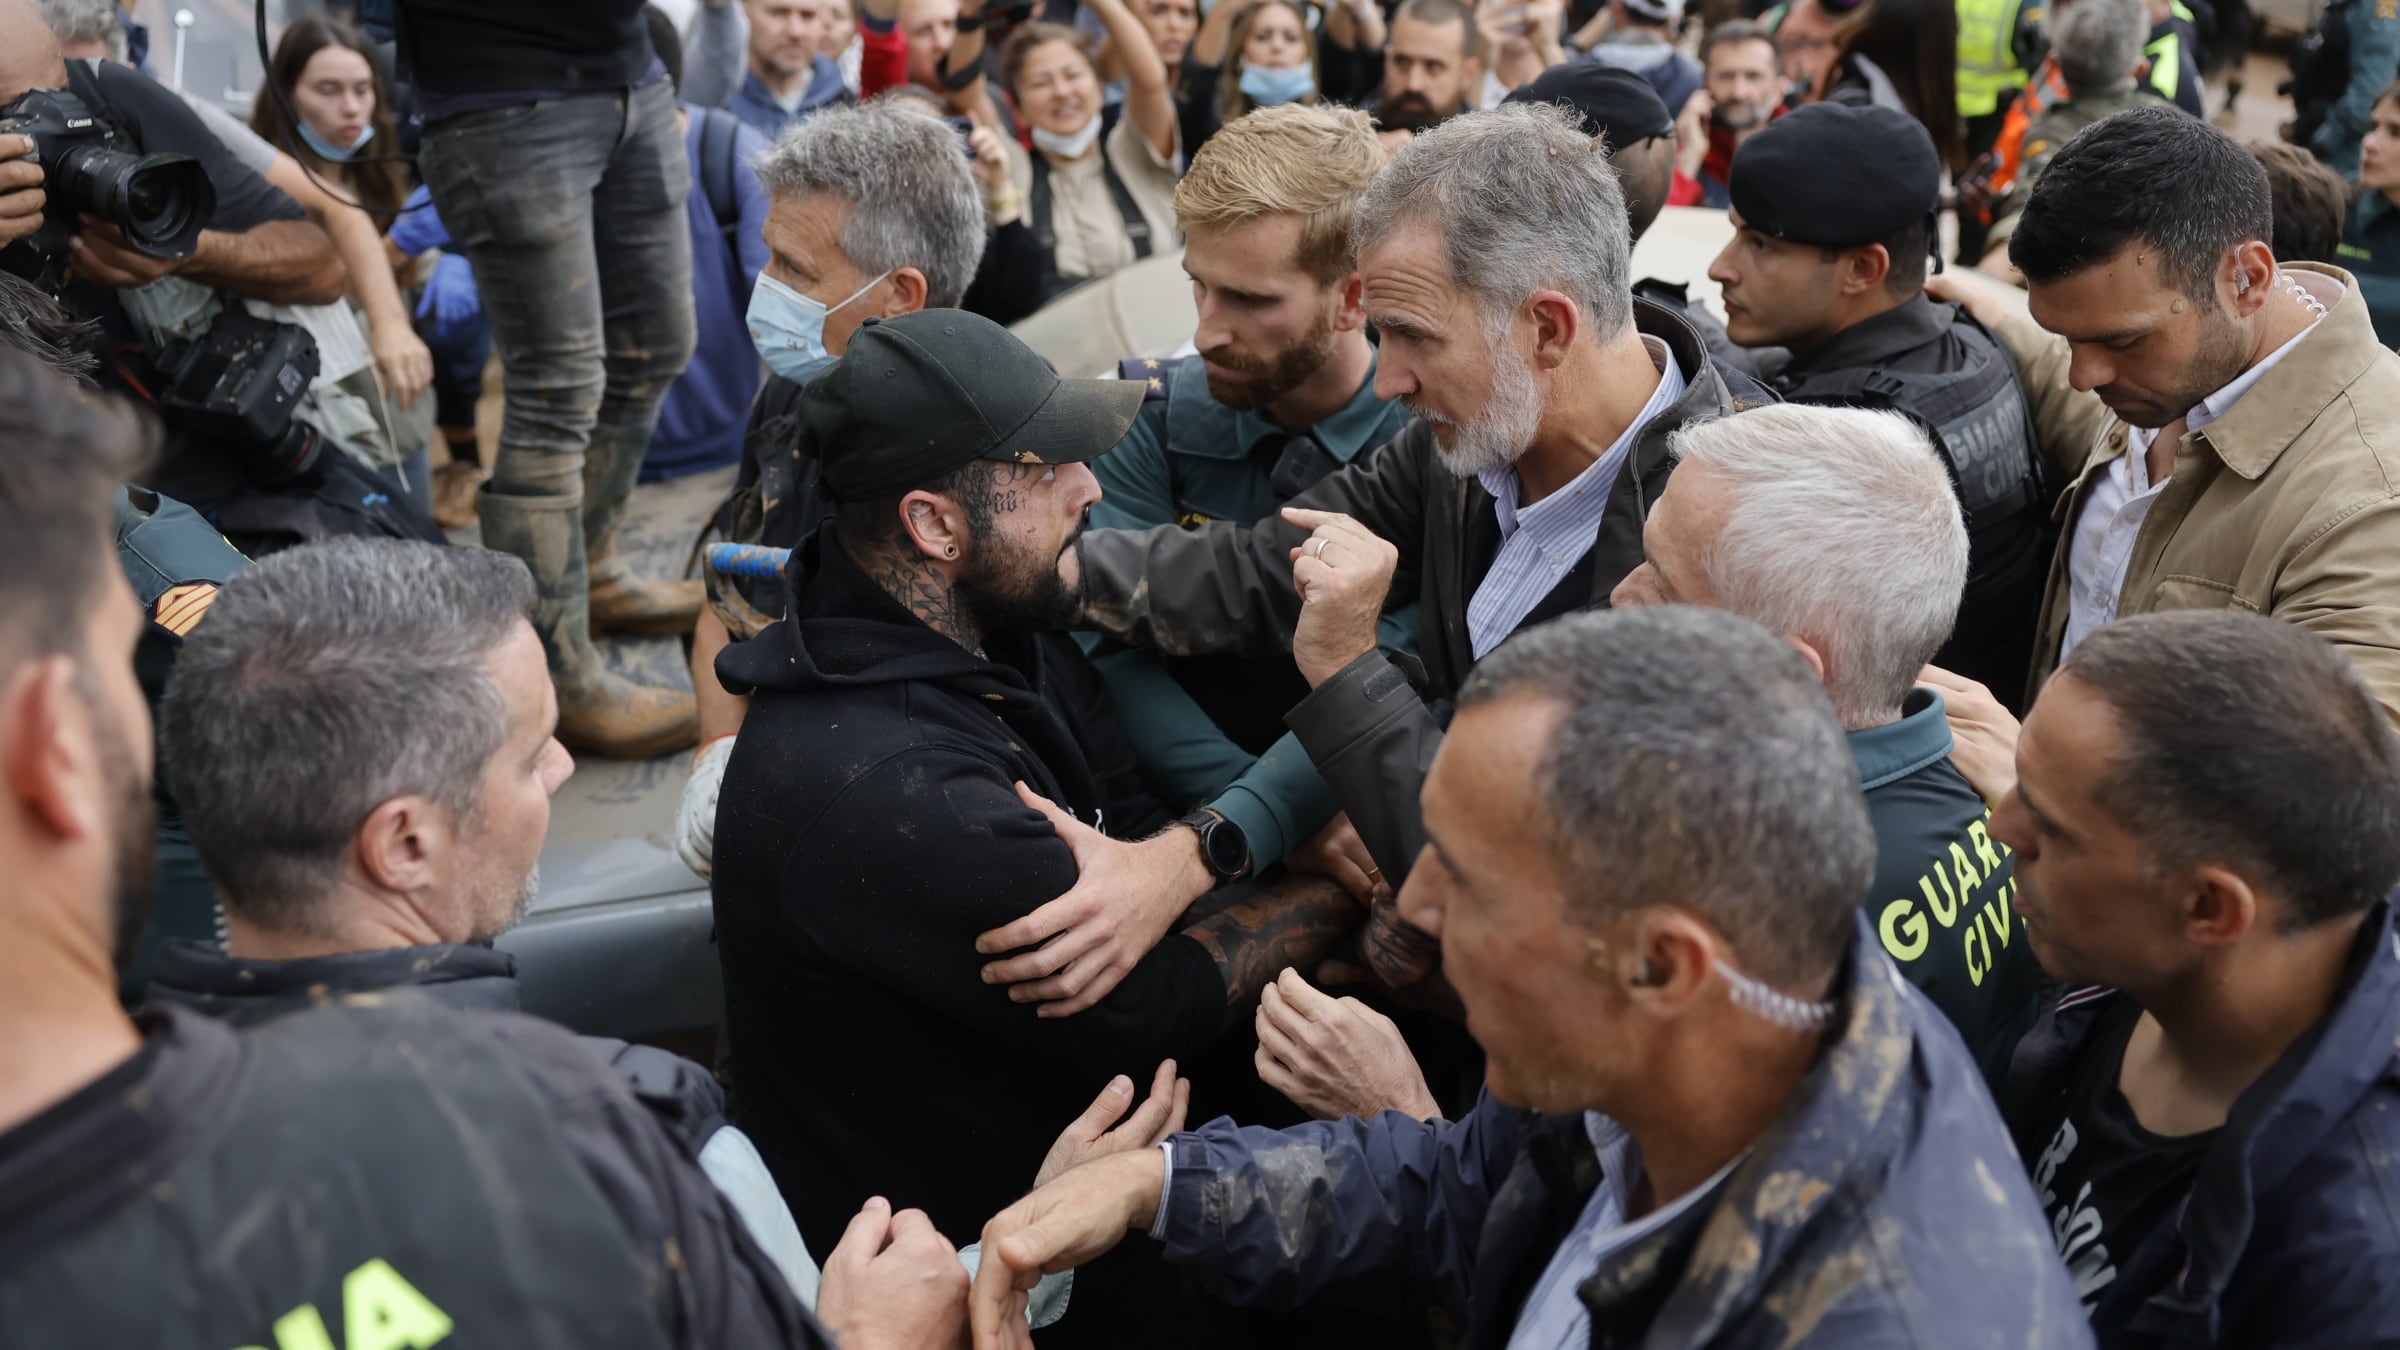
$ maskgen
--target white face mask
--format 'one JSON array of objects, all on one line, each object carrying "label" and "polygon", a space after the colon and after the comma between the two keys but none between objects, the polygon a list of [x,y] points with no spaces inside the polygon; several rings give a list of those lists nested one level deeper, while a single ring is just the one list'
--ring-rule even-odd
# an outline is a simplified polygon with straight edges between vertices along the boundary
[{"label": "white face mask", "polygon": [[1032,139],[1037,148],[1060,158],[1070,160],[1079,159],[1091,150],[1100,133],[1102,118],[1094,114],[1080,131],[1069,135],[1062,135],[1037,126],[1032,129]]}]

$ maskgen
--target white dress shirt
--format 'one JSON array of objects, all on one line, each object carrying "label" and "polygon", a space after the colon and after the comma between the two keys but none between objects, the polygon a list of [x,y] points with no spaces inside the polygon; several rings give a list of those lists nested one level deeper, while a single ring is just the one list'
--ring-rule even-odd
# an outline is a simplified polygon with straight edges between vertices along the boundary
[{"label": "white dress shirt", "polygon": [[1507,1350],[1584,1350],[1591,1342],[1590,1314],[1577,1292],[1606,1258],[1667,1225],[1715,1194],[1742,1154],[1702,1184],[1630,1224],[1625,1221],[1645,1173],[1640,1147],[1618,1122],[1598,1113],[1586,1112],[1584,1123],[1600,1159],[1602,1178],[1575,1225],[1561,1241],[1525,1303],[1507,1343]]},{"label": "white dress shirt", "polygon": [[1492,495],[1503,543],[1470,600],[1467,615],[1472,653],[1479,660],[1506,639],[1591,549],[1615,483],[1644,427],[1681,398],[1688,385],[1664,341],[1645,335],[1642,340],[1660,374],[1659,383],[1641,412],[1602,456],[1569,482],[1540,501],[1520,507],[1521,483],[1513,464],[1482,473],[1477,480]]},{"label": "white dress shirt", "polygon": [[[2154,429],[2130,427],[2127,453],[2105,466],[2098,481],[2094,483],[2073,526],[2069,556],[2069,612],[2059,655],[2061,663],[2090,633],[2115,619],[2129,571],[2131,554],[2150,509],[2169,480],[2148,481],[2146,457],[2158,432]],[[2223,416],[2322,321],[2322,312],[2304,330],[2191,409],[2186,416],[2187,431],[2196,433]]]}]

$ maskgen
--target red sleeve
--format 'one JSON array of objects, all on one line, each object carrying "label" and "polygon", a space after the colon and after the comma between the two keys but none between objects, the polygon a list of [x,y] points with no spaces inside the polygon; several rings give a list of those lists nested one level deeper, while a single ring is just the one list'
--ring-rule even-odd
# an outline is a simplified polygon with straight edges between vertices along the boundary
[{"label": "red sleeve", "polygon": [[859,26],[862,48],[860,67],[861,99],[867,99],[906,83],[908,57],[906,39],[896,26],[887,32],[878,32],[861,19]]},{"label": "red sleeve", "polygon": [[1670,206],[1699,206],[1705,203],[1703,186],[1695,179],[1686,175],[1678,168],[1674,172],[1669,195],[1666,204]]}]

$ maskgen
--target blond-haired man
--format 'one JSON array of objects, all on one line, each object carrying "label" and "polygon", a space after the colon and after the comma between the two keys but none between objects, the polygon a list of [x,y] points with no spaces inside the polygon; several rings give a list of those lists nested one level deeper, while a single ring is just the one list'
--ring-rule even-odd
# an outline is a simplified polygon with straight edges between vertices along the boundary
[{"label": "blond-haired man", "polygon": [[[1173,199],[1198,310],[1194,358],[1126,360],[1120,374],[1146,382],[1148,397],[1134,426],[1113,451],[1092,464],[1104,491],[1089,520],[1095,528],[1137,528],[1224,519],[1245,524],[1273,515],[1287,499],[1399,434],[1409,414],[1375,394],[1376,349],[1367,339],[1351,235],[1352,210],[1386,160],[1370,119],[1356,110],[1292,104],[1258,111],[1226,125],[1195,156]],[[1174,659],[1089,637],[1085,640],[1123,713],[1147,780],[1175,810],[1204,809],[1224,841],[1238,839],[1253,871],[1284,860],[1333,875],[1365,900],[1373,889],[1373,864],[1339,815],[1331,793],[1280,718],[1307,690],[1289,660]]]}]

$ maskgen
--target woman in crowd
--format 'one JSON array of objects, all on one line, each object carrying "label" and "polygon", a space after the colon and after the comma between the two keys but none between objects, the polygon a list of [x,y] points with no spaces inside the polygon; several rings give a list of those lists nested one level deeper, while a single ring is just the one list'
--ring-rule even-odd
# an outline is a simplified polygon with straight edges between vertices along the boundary
[{"label": "woman in crowd", "polygon": [[1853,44],[1868,24],[1874,0],[1793,0],[1773,22],[1773,31],[1789,93],[1786,101],[1794,106],[1820,101],[1907,108],[1893,80],[1878,62],[1856,50]]},{"label": "woman in crowd", "polygon": [[[283,97],[262,93],[255,102],[250,125],[264,140],[290,156],[345,209],[363,210],[386,236],[409,200],[412,185],[395,129],[389,93],[367,40],[351,24],[327,15],[306,15],[287,26],[272,57],[267,77]],[[489,351],[489,325],[479,315],[464,328],[440,326],[427,317],[436,306],[420,303],[413,328],[405,307],[395,316],[367,310],[364,317],[380,364],[387,348],[403,342],[431,350],[434,407],[389,407],[396,450],[411,461],[410,477],[424,481],[424,442],[438,422],[453,461],[433,477],[434,517],[447,528],[472,521],[472,490],[480,475],[474,423]],[[424,293],[435,263],[420,276],[407,255],[391,247],[387,237],[387,259],[397,272],[400,290],[413,298]],[[460,311],[457,291],[473,292],[465,259],[453,258],[437,299],[450,315]]]},{"label": "woman in crowd", "polygon": [[2384,89],[2374,105],[2361,149],[2361,165],[2340,251],[2340,262],[2356,276],[2379,339],[2387,346],[2400,346],[2400,83]]},{"label": "woman in crowd", "polygon": [[1209,13],[1184,62],[1178,92],[1185,154],[1195,154],[1218,127],[1260,107],[1321,101],[1316,41],[1296,0],[1222,0]]},{"label": "woman in crowd", "polygon": [[[1184,58],[1199,27],[1199,12],[1196,0],[1131,0],[1132,6],[1164,67],[1170,90],[1176,85]],[[1104,77],[1111,86],[1121,87],[1127,81],[1123,63],[1114,45],[1104,45],[1099,63]]]},{"label": "woman in crowd", "polygon": [[1964,140],[1956,109],[1957,18],[1954,0],[1866,0],[1855,13],[1855,27],[1846,41],[1846,54],[1855,60],[1870,62],[1888,77],[1906,111],[1926,127],[1950,172],[1957,174],[1964,166]]},{"label": "woman in crowd", "polygon": [[1172,197],[1179,175],[1177,119],[1163,64],[1145,28],[1121,0],[1085,0],[1104,26],[1126,76],[1122,115],[1108,127],[1099,70],[1084,34],[1047,21],[1027,23],[1010,37],[1002,53],[1002,79],[1036,147],[1030,155],[1005,138],[1013,192],[993,204],[998,214],[1020,213],[1043,245],[1043,298],[1176,246]]}]

